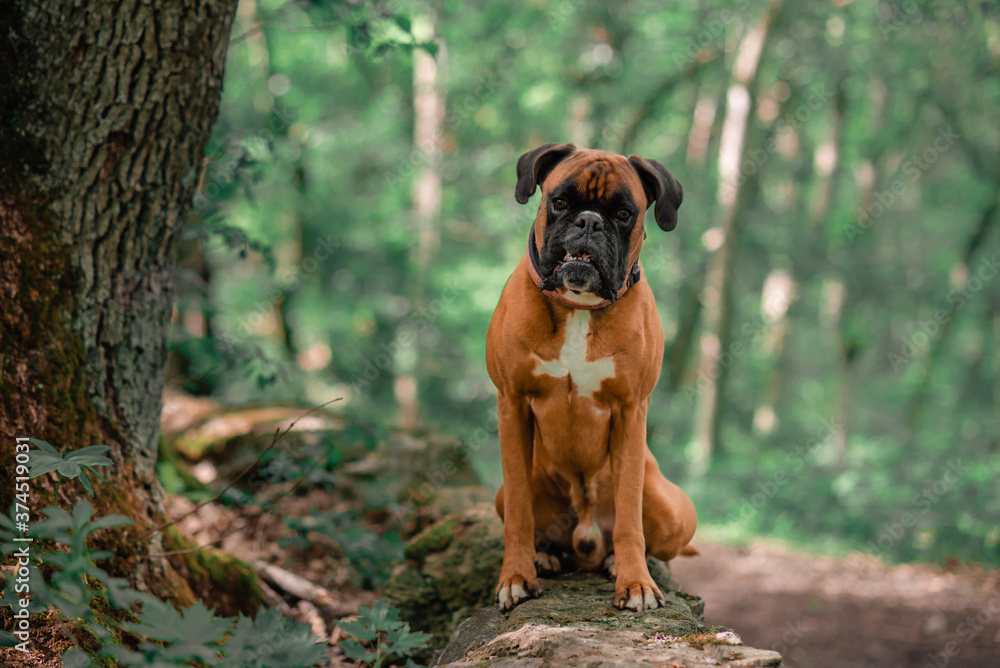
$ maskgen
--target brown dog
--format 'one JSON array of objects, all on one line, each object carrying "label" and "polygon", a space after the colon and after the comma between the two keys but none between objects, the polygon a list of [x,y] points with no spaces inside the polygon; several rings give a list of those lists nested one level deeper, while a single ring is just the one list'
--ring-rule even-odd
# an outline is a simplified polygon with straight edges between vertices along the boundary
[{"label": "brown dog", "polygon": [[695,553],[688,545],[696,528],[696,514],[690,498],[662,476],[645,440],[649,397],[659,377],[665,342],[651,289],[641,276],[638,259],[644,238],[644,212],[655,199],[655,218],[661,229],[673,230],[683,195],[679,182],[657,161],[548,143],[521,156],[517,165],[516,200],[524,204],[540,185],[543,197],[528,241],[528,251],[505,286],[487,334],[487,368],[498,390],[499,429],[504,483],[496,497],[497,510],[504,521],[505,552],[496,597],[501,608],[508,609],[540,592],[536,572],[558,572],[572,566],[593,571],[607,564],[616,583],[614,602],[618,607],[638,610],[662,606],[664,598],[646,569],[647,554],[667,561],[682,553]]}]

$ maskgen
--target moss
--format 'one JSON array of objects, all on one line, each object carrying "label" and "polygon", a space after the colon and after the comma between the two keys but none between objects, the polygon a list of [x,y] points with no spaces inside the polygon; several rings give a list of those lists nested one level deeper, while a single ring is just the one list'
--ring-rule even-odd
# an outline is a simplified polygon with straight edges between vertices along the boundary
[{"label": "moss", "polygon": [[110,639],[102,642],[86,624],[79,620],[69,623],[69,629],[81,649],[85,651],[90,659],[92,666],[96,665],[102,668],[115,668],[118,664],[114,659],[107,657],[101,657],[97,654],[101,648],[113,644],[120,644],[120,634],[115,625],[109,625],[98,619],[111,633]]},{"label": "moss", "polygon": [[184,434],[177,437],[170,446],[179,456],[196,461],[204,458],[206,454],[215,451],[222,451],[226,443],[234,436],[230,434],[221,435],[209,433],[202,433],[195,429],[193,435]]},{"label": "moss", "polygon": [[187,464],[173,445],[169,445],[161,432],[158,441],[158,460],[161,464],[165,464],[173,467],[177,474],[188,489],[206,491],[210,489],[209,486],[203,483],[194,476]]},{"label": "moss", "polygon": [[405,549],[406,558],[422,563],[429,554],[443,551],[449,546],[456,530],[461,522],[459,518],[453,517],[440,523],[430,526],[412,539]]},{"label": "moss", "polygon": [[170,526],[164,531],[164,547],[167,552],[176,552],[168,556],[170,564],[189,584],[196,597],[200,598],[220,616],[234,616],[241,614],[255,616],[265,598],[258,577],[249,564],[233,555],[210,547],[198,548],[196,543],[181,533],[176,526]]}]

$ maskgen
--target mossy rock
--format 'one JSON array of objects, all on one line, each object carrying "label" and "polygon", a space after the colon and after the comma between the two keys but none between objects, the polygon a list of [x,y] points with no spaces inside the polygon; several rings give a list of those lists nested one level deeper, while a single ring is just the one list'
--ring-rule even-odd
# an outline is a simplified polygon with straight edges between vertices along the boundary
[{"label": "mossy rock", "polygon": [[164,548],[171,553],[167,559],[173,567],[189,584],[195,595],[204,601],[206,607],[214,608],[216,616],[256,615],[265,597],[257,575],[249,564],[236,556],[210,547],[195,549],[196,543],[181,533],[174,525],[164,531]]},{"label": "mossy rock", "polygon": [[433,634],[433,646],[438,649],[438,665],[454,662],[454,668],[536,666],[629,666],[646,665],[727,666],[781,666],[781,657],[778,653],[744,647],[735,634],[705,628],[702,599],[681,591],[665,563],[651,558],[647,565],[663,594],[665,605],[659,609],[636,612],[619,610],[613,606],[614,585],[604,573],[570,573],[554,579],[541,579],[542,594],[504,614],[494,604],[494,594],[503,554],[502,524],[491,504],[478,504],[465,513],[449,516],[415,536],[406,549],[407,561],[398,568],[383,590],[412,628]]},{"label": "mossy rock", "polygon": [[405,557],[421,565],[431,553],[440,552],[449,546],[456,531],[461,526],[461,520],[457,517],[450,517],[427,528],[412,539],[405,548]]},{"label": "mossy rock", "polygon": [[410,541],[405,552],[407,558],[382,589],[414,629],[434,634],[435,647],[442,647],[448,640],[456,622],[456,612],[467,612],[492,602],[503,553],[502,523],[490,504],[479,504],[464,514],[449,516],[421,532]]}]

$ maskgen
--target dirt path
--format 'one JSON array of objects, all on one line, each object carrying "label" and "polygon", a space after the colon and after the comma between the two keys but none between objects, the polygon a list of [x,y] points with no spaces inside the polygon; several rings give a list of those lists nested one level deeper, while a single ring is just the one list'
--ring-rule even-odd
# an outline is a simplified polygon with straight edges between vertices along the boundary
[{"label": "dirt path", "polygon": [[695,542],[702,555],[670,562],[675,577],[684,588],[705,598],[707,623],[735,628],[748,645],[781,651],[789,668],[1000,668],[1000,574],[965,568],[952,572],[924,564],[889,567],[858,555],[841,561],[788,552],[771,545],[737,548]]}]

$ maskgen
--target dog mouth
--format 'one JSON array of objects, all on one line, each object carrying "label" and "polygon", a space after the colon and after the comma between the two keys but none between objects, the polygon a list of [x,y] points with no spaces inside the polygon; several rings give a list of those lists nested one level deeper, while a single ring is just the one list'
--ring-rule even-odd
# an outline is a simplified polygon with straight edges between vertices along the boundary
[{"label": "dog mouth", "polygon": [[573,253],[569,253],[567,252],[564,258],[556,264],[553,273],[558,272],[562,267],[572,263],[584,263],[590,265],[594,264],[592,263],[593,258],[591,254],[585,252]]},{"label": "dog mouth", "polygon": [[600,261],[588,252],[581,250],[572,252],[566,251],[562,259],[557,262],[545,282],[549,289],[567,288],[577,294],[588,292],[598,292],[603,282],[601,276]]}]

